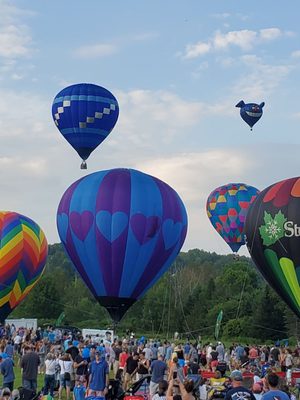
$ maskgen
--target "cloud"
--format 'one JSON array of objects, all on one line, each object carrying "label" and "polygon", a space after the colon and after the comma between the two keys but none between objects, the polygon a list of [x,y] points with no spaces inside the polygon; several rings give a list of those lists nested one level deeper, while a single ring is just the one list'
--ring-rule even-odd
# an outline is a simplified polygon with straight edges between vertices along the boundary
[{"label": "cloud", "polygon": [[14,58],[23,57],[29,55],[31,50],[30,47],[32,40],[27,27],[23,26],[8,25],[0,28],[0,57],[9,58]]},{"label": "cloud", "polygon": [[297,51],[293,51],[291,55],[293,58],[300,58],[300,50],[295,50]]},{"label": "cloud", "polygon": [[227,12],[222,12],[224,13],[216,13],[212,14],[212,17],[219,19],[226,19],[232,16],[233,15]]},{"label": "cloud", "polygon": [[77,58],[86,59],[92,59],[105,57],[110,56],[116,53],[117,53],[118,50],[116,46],[112,44],[98,43],[100,44],[94,44],[90,45],[82,46],[78,48],[73,51],[73,55]]},{"label": "cloud", "polygon": [[194,44],[187,44],[183,57],[185,59],[192,59],[206,54],[213,51],[216,52],[222,50],[226,50],[231,47],[237,47],[243,51],[251,50],[255,46],[259,44],[277,39],[286,34],[278,28],[266,28],[258,31],[248,30],[231,31],[224,33],[217,31],[212,38],[205,42],[204,41],[200,41]]},{"label": "cloud", "polygon": [[265,98],[270,95],[289,74],[294,68],[294,66],[290,64],[265,64],[262,59],[252,54],[246,54],[248,55],[241,56],[240,59],[244,65],[249,70],[245,70],[244,73],[233,86],[233,92],[239,94],[242,99],[242,97],[249,98],[267,99]]},{"label": "cloud", "polygon": [[0,2],[0,13],[1,17],[0,24],[0,58],[9,59],[14,59],[28,56],[32,50],[32,38],[28,26],[21,23],[20,17],[31,15],[32,14],[28,11],[20,9],[12,5],[6,0]]}]

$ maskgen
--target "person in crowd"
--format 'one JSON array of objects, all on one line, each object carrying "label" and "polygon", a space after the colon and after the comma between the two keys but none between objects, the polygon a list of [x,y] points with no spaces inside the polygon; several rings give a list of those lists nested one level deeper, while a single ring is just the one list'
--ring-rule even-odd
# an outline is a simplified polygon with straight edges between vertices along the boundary
[{"label": "person in crowd", "polygon": [[[194,389],[194,384],[193,380],[186,380],[182,383],[179,379],[173,379],[169,382],[169,386],[167,391],[166,400],[195,400],[195,397],[193,393]],[[178,390],[178,386],[179,388],[179,393]]]},{"label": "person in crowd", "polygon": [[73,366],[75,370],[75,381],[79,382],[81,377],[84,376],[82,377],[86,378],[88,374],[88,367],[89,359],[87,359],[83,358],[83,352],[81,347],[79,350],[79,353],[75,358]]},{"label": "person in crowd", "polygon": [[170,366],[168,376],[168,381],[178,378],[182,383],[184,379],[184,375],[183,368],[180,366],[179,361],[177,357],[174,357],[173,360],[172,364]]},{"label": "person in crowd", "polygon": [[212,346],[211,356],[210,367],[213,372],[217,371],[216,370],[217,365],[218,367],[218,352],[216,351],[216,347],[214,346]]},{"label": "person in crowd", "polygon": [[45,364],[46,350],[46,345],[44,341],[41,341],[38,345],[38,353],[40,360],[40,364],[38,369],[38,373],[41,374],[43,374],[45,371]]},{"label": "person in crowd", "polygon": [[90,373],[89,384],[89,395],[94,396],[104,397],[107,393],[109,381],[109,367],[107,362],[103,353],[102,354],[98,351],[96,351],[95,356],[95,360],[91,363],[89,373]]},{"label": "person in crowd", "polygon": [[45,372],[44,381],[43,394],[46,395],[50,394],[51,397],[54,397],[55,379],[58,363],[54,354],[50,353],[48,353],[45,360]]},{"label": "person in crowd", "polygon": [[25,389],[30,389],[36,392],[37,386],[37,382],[38,368],[40,364],[40,360],[39,356],[35,351],[35,349],[31,346],[24,346],[24,354],[21,359],[20,365],[22,369],[22,384]]},{"label": "person in crowd", "polygon": [[59,386],[59,400],[63,399],[62,398],[62,392],[64,388],[66,391],[66,400],[70,400],[71,380],[72,380],[71,375],[73,371],[73,362],[71,358],[70,354],[66,353],[65,354],[61,356],[58,362],[59,362],[60,369]]},{"label": "person in crowd", "polygon": [[122,350],[122,351],[119,357],[119,368],[118,375],[116,378],[121,380],[122,376],[124,372],[124,370],[126,363],[127,360],[130,355],[129,356],[128,348],[124,346],[126,345],[124,343]]},{"label": "person in crowd", "polygon": [[141,352],[139,356],[139,358],[137,370],[138,379],[140,379],[148,375],[149,374],[150,362],[145,357],[145,353],[143,352]]},{"label": "person in crowd", "polygon": [[283,391],[279,389],[279,385],[280,381],[278,376],[274,373],[269,373],[266,377],[266,385],[268,390],[263,395],[261,400],[272,400],[276,399],[285,400],[289,400],[289,398],[288,394]]},{"label": "person in crowd", "polygon": [[252,387],[252,391],[254,396],[256,400],[261,400],[262,398],[263,393],[263,389],[262,385],[258,383],[254,383]]},{"label": "person in crowd", "polygon": [[135,379],[135,375],[137,371],[138,367],[138,361],[139,357],[138,353],[135,352],[127,358],[123,372],[124,380],[123,382],[124,390],[128,390],[129,387],[134,380]]},{"label": "person in crowd", "polygon": [[224,361],[225,351],[224,345],[219,341],[217,346],[216,349],[216,350],[218,354],[218,360],[219,362],[223,362]]},{"label": "person in crowd", "polygon": [[73,391],[73,400],[84,400],[86,395],[86,389],[85,385],[86,381],[85,377],[83,375],[81,376],[77,376],[75,383],[75,385]]},{"label": "person in crowd", "polygon": [[79,353],[79,351],[78,347],[76,347],[72,341],[68,341],[68,347],[66,351],[67,354],[70,354],[72,361],[74,362],[76,358]]},{"label": "person in crowd", "polygon": [[13,341],[9,339],[6,344],[4,351],[8,356],[8,357],[13,358],[14,356],[14,347],[12,342]]},{"label": "person in crowd", "polygon": [[157,392],[153,395],[152,400],[166,400],[168,386],[168,382],[164,380],[163,380],[159,382]]},{"label": "person in crowd", "polygon": [[150,368],[151,370],[150,391],[150,396],[152,397],[156,393],[158,389],[158,385],[160,381],[164,380],[165,375],[167,370],[167,365],[163,360],[163,356],[159,354],[157,360],[152,361]]},{"label": "person in crowd", "polygon": [[120,355],[122,352],[122,341],[118,341],[117,343],[113,345],[113,349],[115,354],[115,358],[114,360],[113,367],[114,377],[117,378],[117,376],[119,369]]},{"label": "person in crowd", "polygon": [[15,376],[14,371],[14,362],[12,358],[8,357],[4,359],[3,359],[1,355],[0,356],[0,369],[1,373],[3,376],[3,387],[7,387],[11,391],[13,391],[14,385]]},{"label": "person in crowd", "polygon": [[225,400],[255,400],[255,398],[252,392],[247,388],[243,386],[243,377],[241,371],[237,370],[232,371],[232,372],[230,376],[232,383],[232,389],[231,389],[226,393]]}]

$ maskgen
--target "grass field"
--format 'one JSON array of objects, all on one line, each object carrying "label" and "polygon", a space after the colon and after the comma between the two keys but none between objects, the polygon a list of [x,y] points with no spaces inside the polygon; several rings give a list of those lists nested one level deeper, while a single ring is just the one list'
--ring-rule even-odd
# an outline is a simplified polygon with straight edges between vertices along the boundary
[{"label": "grass field", "polygon": [[[18,388],[18,387],[22,386],[22,381],[21,370],[19,367],[15,367],[14,369],[15,373],[15,379],[14,388]],[[43,387],[44,381],[44,375],[38,375],[38,390],[39,390]],[[3,384],[3,380],[1,376],[1,387],[3,387],[2,382]]]}]

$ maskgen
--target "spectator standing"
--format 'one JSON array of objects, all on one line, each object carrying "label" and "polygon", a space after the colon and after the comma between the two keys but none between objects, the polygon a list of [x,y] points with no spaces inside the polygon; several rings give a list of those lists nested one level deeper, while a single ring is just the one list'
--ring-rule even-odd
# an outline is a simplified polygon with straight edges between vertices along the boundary
[{"label": "spectator standing", "polygon": [[90,366],[90,376],[89,387],[90,391],[89,395],[100,397],[105,397],[108,388],[109,380],[109,369],[108,364],[105,359],[105,356],[101,356],[101,353],[98,351],[96,351],[95,356],[95,361],[92,362]]},{"label": "spectator standing", "polygon": [[71,358],[70,354],[66,353],[59,359],[60,372],[60,376],[59,395],[59,400],[61,400],[61,397],[63,388],[67,389],[66,390],[66,399],[69,400],[70,398],[71,379],[71,375],[73,370],[73,362]]},{"label": "spectator standing", "polygon": [[[256,400],[253,394],[250,390],[243,386],[243,377],[241,371],[237,370],[233,370],[230,376],[230,377],[232,381],[232,389],[231,389],[226,393],[225,400]],[[272,400],[274,400],[273,397]]]},{"label": "spectator standing", "polygon": [[262,397],[262,400],[272,400],[276,399],[285,400],[289,400],[289,398],[288,394],[279,389],[279,378],[275,373],[271,373],[267,375],[266,380],[266,384],[269,389]]},{"label": "spectator standing", "polygon": [[153,361],[151,364],[151,370],[150,391],[150,396],[153,397],[157,391],[158,389],[159,382],[160,382],[165,379],[164,378],[167,370],[167,365],[163,360],[163,356],[159,355],[157,360]]},{"label": "spectator standing", "polygon": [[47,396],[49,392],[51,397],[54,397],[55,379],[58,363],[53,353],[48,353],[46,357],[45,364],[45,372],[44,383],[43,394]]},{"label": "spectator standing", "polygon": [[22,384],[25,389],[30,389],[34,391],[36,391],[37,387],[37,382],[38,368],[40,364],[40,360],[38,355],[34,350],[32,347],[28,346],[24,348],[25,354],[22,356],[20,365],[22,369]]},{"label": "spectator standing", "polygon": [[14,363],[12,359],[13,358],[8,357],[4,359],[3,360],[1,355],[0,357],[0,369],[1,373],[3,376],[3,387],[6,387],[10,389],[10,391],[13,391],[15,377],[14,370]]}]

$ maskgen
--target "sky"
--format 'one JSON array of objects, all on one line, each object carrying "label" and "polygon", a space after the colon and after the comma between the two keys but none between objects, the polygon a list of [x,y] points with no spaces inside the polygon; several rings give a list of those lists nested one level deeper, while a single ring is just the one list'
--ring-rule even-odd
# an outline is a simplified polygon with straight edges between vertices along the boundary
[{"label": "sky", "polygon": [[[189,219],[189,229],[183,250],[198,248],[224,254],[229,253],[230,249],[209,223],[205,210],[206,200],[212,189],[230,182],[242,182],[262,189],[279,180],[300,175],[300,110],[299,95],[300,51],[299,0],[291,0],[286,4],[269,0],[245,2],[226,0],[163,0],[128,0],[124,1],[82,0],[30,0],[0,0],[0,168],[1,186],[0,209],[19,212],[35,220],[43,229],[50,243],[59,242],[56,226],[56,210],[61,197],[71,183],[88,173],[118,167],[134,168],[158,177],[173,187],[184,201]],[[80,158],[55,127],[51,113],[52,98],[65,86],[83,82],[94,83],[109,89],[118,100],[120,108],[119,120],[110,135],[90,156],[87,171],[80,170]],[[251,132],[241,119],[236,104],[241,100],[258,103],[265,102],[264,115]],[[245,248],[240,254],[248,254]]]}]

